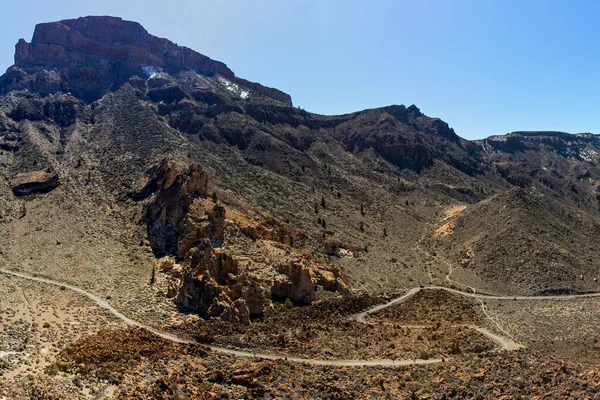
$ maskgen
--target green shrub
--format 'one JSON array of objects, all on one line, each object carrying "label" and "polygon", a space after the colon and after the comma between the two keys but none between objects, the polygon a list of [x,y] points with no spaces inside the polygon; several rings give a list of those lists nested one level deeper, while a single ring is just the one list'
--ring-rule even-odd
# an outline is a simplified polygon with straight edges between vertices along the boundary
[{"label": "green shrub", "polygon": [[198,387],[199,392],[204,393],[204,392],[208,392],[211,390],[212,386],[212,384],[208,382],[202,382]]}]

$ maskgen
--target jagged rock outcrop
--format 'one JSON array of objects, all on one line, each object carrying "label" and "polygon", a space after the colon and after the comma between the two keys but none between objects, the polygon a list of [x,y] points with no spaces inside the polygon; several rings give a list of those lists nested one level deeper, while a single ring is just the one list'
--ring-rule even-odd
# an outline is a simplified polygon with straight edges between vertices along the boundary
[{"label": "jagged rock outcrop", "polygon": [[281,91],[239,78],[223,63],[209,58],[186,47],[179,46],[168,40],[152,36],[138,23],[107,16],[87,17],[40,24],[36,26],[31,44],[22,39],[16,44],[15,63],[0,79],[0,95],[5,94],[12,90],[25,89],[42,94],[61,92],[70,92],[87,102],[94,101],[110,91],[118,88],[134,76],[147,77],[157,70],[173,73],[183,70],[191,70],[207,76],[219,75],[260,94],[291,105],[291,97]]},{"label": "jagged rock outcrop", "polygon": [[11,180],[11,189],[16,196],[23,196],[36,193],[46,193],[58,187],[60,184],[59,176],[55,173],[43,171],[32,171],[34,172],[21,173]]},{"label": "jagged rock outcrop", "polygon": [[176,254],[179,240],[187,221],[187,217],[193,204],[194,198],[207,195],[208,175],[199,164],[193,164],[187,169],[175,161],[172,157],[167,155],[159,158],[149,170],[150,181],[134,197],[139,200],[150,197],[146,206],[145,216],[149,241],[155,254],[159,255]]},{"label": "jagged rock outcrop", "polygon": [[258,239],[275,241],[292,247],[295,247],[297,241],[303,234],[297,229],[282,223],[272,218],[267,218],[259,224],[244,225],[239,228],[246,235],[254,240]]},{"label": "jagged rock outcrop", "polygon": [[205,239],[209,239],[216,247],[222,243],[226,223],[225,218],[225,208],[218,204],[215,204],[210,211],[201,215],[198,214],[190,215],[185,219],[185,223],[181,232],[177,249],[177,253],[180,258],[184,258],[195,244],[199,241]]},{"label": "jagged rock outcrop", "polygon": [[13,121],[18,122],[26,120],[33,121],[42,121],[47,120],[56,122],[61,127],[69,126],[75,122],[79,113],[83,107],[80,101],[71,96],[63,94],[55,94],[42,98],[37,94],[31,94],[33,95],[21,96],[15,106],[9,111],[8,115]]},{"label": "jagged rock outcrop", "polygon": [[[149,170],[149,180],[134,198],[146,201],[145,210],[148,238],[156,255],[173,254],[182,262],[180,266],[173,257],[163,257],[158,262],[159,270],[169,274],[172,278],[168,285],[167,297],[175,297],[175,302],[183,309],[197,313],[205,318],[219,318],[233,322],[250,323],[250,318],[262,315],[266,297],[290,299],[297,303],[308,304],[315,299],[317,284],[330,291],[348,292],[348,284],[335,268],[318,262],[307,255],[301,255],[293,248],[302,235],[299,230],[262,213],[250,216],[238,211],[234,213],[235,220],[227,220],[227,206],[207,198],[208,175],[198,163],[185,168],[168,155],[159,158]],[[264,258],[283,250],[290,260],[283,259],[275,268]],[[254,264],[252,271],[240,265],[238,256]],[[248,252],[255,242],[265,243],[256,247],[257,253]]]},{"label": "jagged rock outcrop", "polygon": [[[258,281],[249,280],[247,276],[238,276],[240,272],[237,262],[227,254],[214,252],[209,239],[204,239],[188,252],[186,257],[182,283],[175,302],[184,309],[195,312],[206,318],[218,317],[232,322],[249,323],[251,312],[239,289],[235,289],[242,286],[258,286]],[[246,289],[246,293],[255,293],[258,297],[258,302],[262,303],[263,295],[261,290],[255,290]],[[261,315],[262,309],[252,309],[254,315]]]},{"label": "jagged rock outcrop", "polygon": [[317,280],[311,268],[300,263],[294,262],[290,264],[280,266],[278,270],[282,275],[276,277],[274,284],[271,290],[272,295],[279,298],[289,298],[295,302],[307,304],[314,300]]}]

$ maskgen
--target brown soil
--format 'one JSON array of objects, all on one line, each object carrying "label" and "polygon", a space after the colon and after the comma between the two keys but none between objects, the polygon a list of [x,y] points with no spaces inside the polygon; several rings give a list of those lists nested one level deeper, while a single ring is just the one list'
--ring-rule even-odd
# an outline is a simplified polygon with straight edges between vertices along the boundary
[{"label": "brown soil", "polygon": [[471,299],[442,290],[421,290],[400,304],[387,308],[375,314],[368,316],[375,322],[387,321],[407,325],[442,324],[471,324],[475,325],[481,322],[483,318],[478,303]]}]

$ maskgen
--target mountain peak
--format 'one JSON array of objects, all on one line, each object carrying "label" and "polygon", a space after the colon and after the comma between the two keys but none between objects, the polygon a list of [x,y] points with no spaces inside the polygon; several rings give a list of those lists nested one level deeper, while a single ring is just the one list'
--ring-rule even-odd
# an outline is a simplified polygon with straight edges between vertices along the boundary
[{"label": "mountain peak", "polygon": [[47,94],[60,91],[73,93],[77,97],[89,102],[98,99],[108,92],[121,86],[133,76],[144,76],[144,70],[148,68],[159,69],[173,74],[183,70],[190,70],[199,74],[208,76],[219,75],[282,102],[291,104],[291,97],[280,91],[238,78],[224,63],[212,59],[186,47],[179,46],[171,41],[151,35],[139,23],[108,16],[90,16],[80,18],[40,24],[36,26],[31,44],[22,39],[16,44],[15,63],[0,79],[0,95],[13,90],[24,89],[43,94]]}]

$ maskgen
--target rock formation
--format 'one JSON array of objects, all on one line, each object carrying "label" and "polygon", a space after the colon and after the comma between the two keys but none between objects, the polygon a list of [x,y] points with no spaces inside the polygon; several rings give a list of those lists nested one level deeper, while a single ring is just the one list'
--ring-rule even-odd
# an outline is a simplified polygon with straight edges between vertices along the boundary
[{"label": "rock formation", "polygon": [[16,196],[23,196],[35,193],[45,193],[54,189],[60,185],[60,181],[57,174],[44,171],[34,171],[27,173],[19,173],[11,182],[11,189]]},{"label": "rock formation", "polygon": [[181,232],[183,232],[186,222],[186,218],[189,213],[195,197],[207,195],[208,176],[199,164],[192,164],[187,170],[167,155],[159,158],[149,170],[151,178],[135,197],[139,200],[152,195],[146,210],[146,221],[148,229],[148,238],[156,255],[174,254],[177,248]]},{"label": "rock formation", "polygon": [[108,92],[118,88],[133,76],[148,76],[157,71],[173,73],[183,70],[192,70],[199,74],[210,76],[219,75],[260,94],[291,105],[291,97],[281,91],[239,78],[223,63],[209,58],[186,47],[181,47],[170,41],[151,35],[138,23],[106,16],[104,17],[87,17],[37,25],[30,44],[22,39],[16,44],[15,63],[0,80],[0,96],[16,89],[26,89],[44,94],[59,92],[70,92],[87,102],[98,99]]},{"label": "rock formation", "polygon": [[[197,313],[205,318],[216,318],[246,324],[250,322],[250,318],[262,315],[266,299],[290,299],[299,304],[308,304],[315,300],[317,285],[331,291],[348,292],[348,284],[336,269],[299,252],[294,247],[301,234],[298,230],[271,217],[260,216],[258,222],[239,211],[235,212],[234,220],[227,219],[227,206],[207,198],[208,188],[208,175],[200,165],[195,163],[186,168],[177,162],[169,155],[163,155],[149,168],[149,180],[134,198],[145,201],[145,220],[150,243],[156,255],[172,254],[182,263],[180,272],[174,258],[167,255],[158,261],[159,269],[170,276],[167,297],[175,297],[175,302],[183,309]],[[290,256],[277,259],[277,265],[263,260],[273,251],[283,250]],[[247,250],[253,242],[263,243],[253,254]],[[253,264],[252,272],[248,270],[248,264],[241,265],[237,258],[242,258]]]}]

